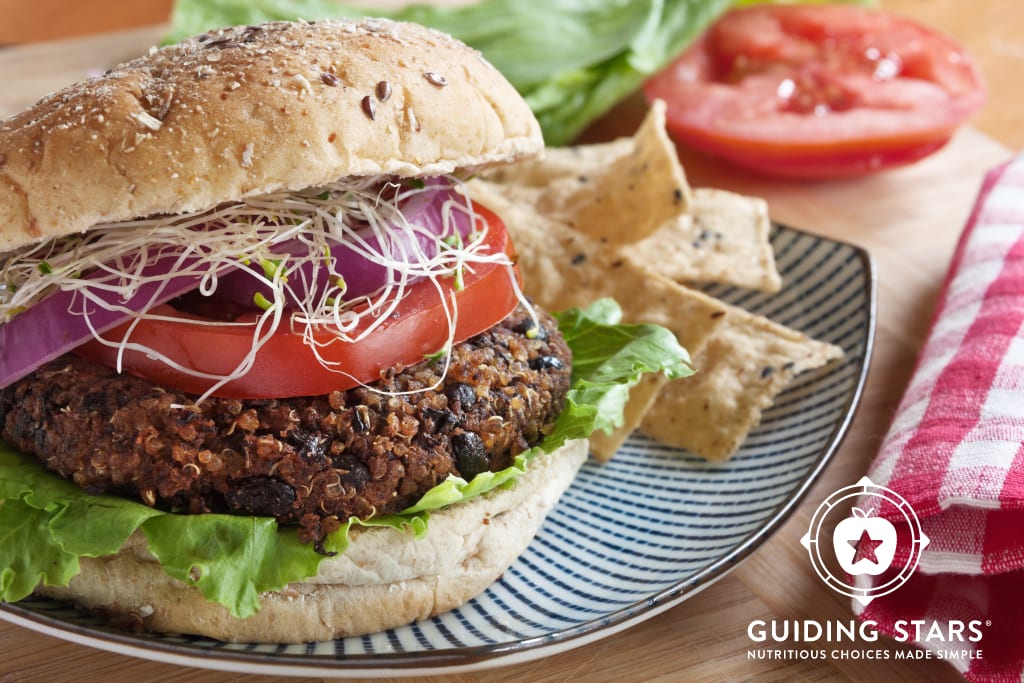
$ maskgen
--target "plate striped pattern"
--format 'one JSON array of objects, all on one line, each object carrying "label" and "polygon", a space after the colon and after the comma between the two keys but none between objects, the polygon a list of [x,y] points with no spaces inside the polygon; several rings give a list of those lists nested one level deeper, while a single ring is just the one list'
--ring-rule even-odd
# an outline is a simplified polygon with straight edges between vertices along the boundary
[{"label": "plate striped pattern", "polygon": [[206,639],[116,633],[63,604],[37,598],[0,607],[0,617],[85,644],[164,661],[245,672],[337,676],[386,675],[462,671],[545,656],[619,631],[679,602],[732,569],[785,521],[838,447],[858,401],[867,370],[874,329],[875,282],[870,257],[857,247],[776,225],[771,239],[785,288],[773,295],[720,286],[707,287],[707,293],[843,347],[844,360],[800,376],[779,398],[735,458],[715,465],[637,435],[608,464],[587,463],[526,552],[489,591],[460,609],[420,623],[369,636],[305,645],[227,644]]}]

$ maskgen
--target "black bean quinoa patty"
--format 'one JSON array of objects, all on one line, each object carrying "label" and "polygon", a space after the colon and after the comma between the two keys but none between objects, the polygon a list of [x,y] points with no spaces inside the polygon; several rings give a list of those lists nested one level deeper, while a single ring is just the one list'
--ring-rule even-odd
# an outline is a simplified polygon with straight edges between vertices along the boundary
[{"label": "black bean quinoa patty", "polygon": [[535,325],[521,306],[495,327],[454,347],[441,387],[426,390],[441,378],[443,360],[385,371],[375,387],[388,393],[421,390],[404,396],[359,388],[317,397],[259,400],[211,398],[196,406],[192,397],[99,366],[69,353],[0,392],[0,436],[87,491],[135,497],[148,505],[190,513],[219,512],[272,516],[282,523],[299,525],[304,541],[319,541],[350,516],[366,517],[400,511],[452,473],[468,479],[481,471],[507,468],[515,455],[537,442],[560,411],[569,385],[571,354],[550,316],[539,311],[542,329],[526,334]]}]

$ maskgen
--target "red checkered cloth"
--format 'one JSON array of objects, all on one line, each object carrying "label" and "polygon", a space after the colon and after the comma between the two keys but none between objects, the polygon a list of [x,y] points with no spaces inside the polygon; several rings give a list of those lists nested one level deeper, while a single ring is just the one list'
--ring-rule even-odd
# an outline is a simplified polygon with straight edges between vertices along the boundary
[{"label": "red checkered cloth", "polygon": [[[868,474],[872,482],[898,492],[913,507],[930,542],[920,553],[920,564],[904,586],[865,605],[853,604],[861,619],[874,621],[880,631],[897,637],[918,631],[921,637],[909,639],[941,656],[954,649],[961,655],[949,661],[970,681],[1024,681],[1024,158],[1023,154],[988,173],[955,254],[914,373],[877,458]],[[949,622],[974,622],[981,636],[952,638]],[[860,577],[860,584],[881,585],[884,577]],[[907,628],[912,620],[921,620],[923,628]]]}]

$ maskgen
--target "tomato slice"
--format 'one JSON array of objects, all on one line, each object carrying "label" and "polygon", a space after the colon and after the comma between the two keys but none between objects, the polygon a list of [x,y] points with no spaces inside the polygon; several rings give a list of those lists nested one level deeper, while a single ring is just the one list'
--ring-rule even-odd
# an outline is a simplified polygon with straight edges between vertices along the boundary
[{"label": "tomato slice", "polygon": [[677,142],[767,174],[799,178],[839,177],[875,171],[915,161],[937,150],[984,103],[987,91],[978,67],[970,55],[950,38],[892,13],[847,5],[762,5],[729,11],[665,70],[648,81],[643,88],[648,100],[663,99],[667,104],[667,127]]},{"label": "tomato slice", "polygon": [[[217,389],[215,396],[239,398],[276,398],[321,395],[378,380],[382,371],[397,364],[412,365],[443,349],[449,340],[449,326],[441,298],[454,299],[457,310],[454,341],[458,342],[485,331],[508,315],[519,302],[515,280],[520,279],[518,267],[493,262],[468,266],[462,276],[462,289],[456,287],[455,278],[425,279],[412,284],[395,311],[365,338],[355,343],[344,342],[328,330],[315,332],[317,342],[328,344],[317,351],[335,370],[326,369],[303,339],[301,332],[291,330],[286,320],[259,351],[251,371]],[[214,319],[186,313],[165,304],[152,310],[166,319],[139,319],[131,333],[130,340],[160,353],[193,370],[220,376],[230,375],[251,349],[253,327],[216,324]],[[216,381],[188,374],[139,351],[125,351],[122,369],[158,384],[198,395],[206,392]],[[494,213],[476,203],[477,230],[487,229],[483,240],[490,253],[508,253],[514,264],[515,254],[505,226]],[[75,352],[100,364],[116,368],[117,350],[93,340],[79,347]],[[103,336],[113,341],[123,338],[131,323],[122,324]]]}]

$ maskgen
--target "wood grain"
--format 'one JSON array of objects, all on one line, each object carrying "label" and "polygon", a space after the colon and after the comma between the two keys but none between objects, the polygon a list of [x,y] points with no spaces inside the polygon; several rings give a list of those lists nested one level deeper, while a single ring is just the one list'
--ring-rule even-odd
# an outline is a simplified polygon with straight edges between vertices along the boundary
[{"label": "wood grain", "polygon": [[[979,58],[995,91],[976,128],[963,129],[940,153],[912,167],[868,178],[840,182],[804,183],[772,181],[683,153],[689,181],[698,186],[714,186],[766,197],[775,220],[864,246],[875,258],[879,282],[879,317],[874,359],[860,410],[839,453],[789,522],[736,571],[679,606],[611,638],[537,662],[440,678],[408,678],[404,681],[587,681],[854,680],[955,681],[960,677],[943,662],[900,663],[891,658],[902,646],[890,642],[858,643],[850,649],[878,651],[876,660],[777,661],[749,658],[748,624],[755,619],[850,619],[849,602],[826,588],[815,576],[799,543],[815,506],[835,489],[854,482],[865,473],[884,435],[920,347],[946,267],[985,170],[1009,157],[1008,147],[1024,147],[1022,110],[1002,88],[1011,88],[1024,60],[1024,3],[1014,0],[968,3],[955,0],[886,0],[882,4],[943,26],[966,42],[977,41]],[[239,675],[160,664],[79,646],[0,622],[4,656],[0,662],[0,681],[64,681],[104,683],[113,680],[162,681],[236,681]],[[50,90],[144,51],[162,35],[159,26],[58,42],[0,50],[0,116],[14,111]],[[633,98],[592,128],[586,135],[595,140],[633,131],[643,104]],[[258,682],[280,679],[252,675],[244,680]]]}]

